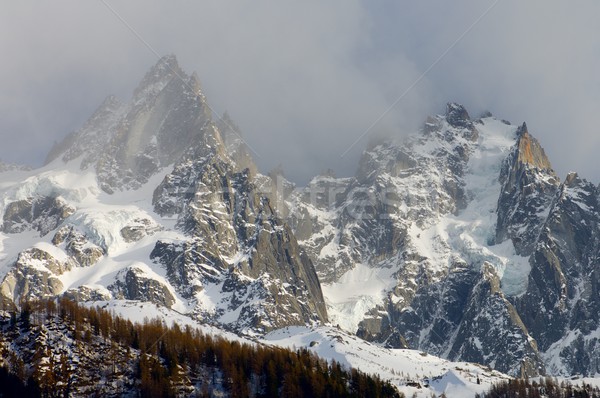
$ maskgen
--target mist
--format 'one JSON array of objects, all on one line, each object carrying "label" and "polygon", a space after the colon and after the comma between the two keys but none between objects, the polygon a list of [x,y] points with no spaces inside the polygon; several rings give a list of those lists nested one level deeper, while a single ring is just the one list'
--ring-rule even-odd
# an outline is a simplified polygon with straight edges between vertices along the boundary
[{"label": "mist", "polygon": [[[428,114],[441,113],[447,101],[462,102],[474,118],[484,109],[514,123],[527,122],[530,132],[540,140],[561,178],[572,169],[594,182],[600,181],[595,152],[600,142],[595,114],[600,107],[600,31],[595,19],[600,13],[600,3],[590,1],[550,4],[543,1],[455,1],[398,2],[336,1],[329,2],[217,1],[162,3],[137,0],[120,3],[115,1],[62,1],[25,4],[18,2],[6,4],[0,17],[0,47],[3,61],[0,66],[0,160],[40,166],[53,143],[80,127],[107,95],[114,94],[125,100],[159,55],[174,53],[185,71],[198,73],[208,100],[217,114],[227,111],[237,123],[263,173],[281,164],[287,177],[302,185],[319,172],[332,167],[340,176],[352,175],[368,140],[379,133],[398,138],[416,130]],[[130,26],[125,26],[111,8]]]}]

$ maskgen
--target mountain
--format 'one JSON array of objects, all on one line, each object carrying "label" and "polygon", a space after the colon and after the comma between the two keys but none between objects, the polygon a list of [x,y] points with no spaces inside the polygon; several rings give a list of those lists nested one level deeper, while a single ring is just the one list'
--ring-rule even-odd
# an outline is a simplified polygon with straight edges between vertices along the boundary
[{"label": "mountain", "polygon": [[44,167],[30,172],[4,173],[8,182],[2,194],[3,274],[0,293],[7,305],[29,299],[65,295],[79,301],[122,299],[148,301],[176,309],[197,319],[242,333],[261,333],[285,326],[327,321],[327,313],[319,282],[311,261],[300,249],[290,228],[275,212],[268,197],[255,188],[257,183],[264,184],[268,177],[257,174],[246,147],[228,118],[213,120],[196,76],[185,75],[172,55],[159,60],[137,87],[130,102],[123,104],[110,96],[82,128],[53,148]]},{"label": "mountain", "polygon": [[231,116],[213,116],[196,74],[186,75],[173,56],[165,56],[145,76],[127,103],[109,96],[85,124],[51,149],[44,167],[34,170],[13,166],[0,168],[0,305],[10,312],[30,299],[63,296],[82,303],[150,303],[193,320],[251,338],[265,338],[286,330],[327,325],[388,350],[413,349],[453,361],[476,362],[512,376],[600,374],[599,320],[600,188],[572,173],[561,182],[542,147],[525,123],[516,126],[487,114],[474,119],[461,104],[449,103],[444,113],[428,117],[421,129],[407,136],[380,138],[369,143],[353,177],[338,178],[330,171],[314,177],[306,187],[297,187],[278,170],[262,175]]},{"label": "mountain", "polygon": [[596,359],[598,325],[593,314],[600,297],[595,289],[598,259],[598,187],[570,174],[562,185],[539,142],[529,132],[525,123],[518,127],[490,116],[472,120],[462,105],[450,103],[445,114],[428,118],[420,131],[405,139],[387,139],[372,143],[364,153],[355,177],[338,179],[328,176],[315,177],[308,187],[289,197],[290,221],[307,253],[311,256],[323,285],[331,321],[370,341],[393,347],[412,347],[446,358],[483,363],[513,375],[530,376],[540,374],[596,374],[599,370]]}]

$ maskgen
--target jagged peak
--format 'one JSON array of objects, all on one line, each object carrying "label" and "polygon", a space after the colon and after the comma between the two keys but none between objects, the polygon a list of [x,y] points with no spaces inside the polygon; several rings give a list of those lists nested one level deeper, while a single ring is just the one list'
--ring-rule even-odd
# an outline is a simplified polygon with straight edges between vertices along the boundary
[{"label": "jagged peak", "polygon": [[525,134],[528,134],[528,129],[526,123],[527,122],[523,122],[521,126],[518,127],[516,132],[516,136],[520,138],[521,137]]},{"label": "jagged peak", "polygon": [[517,159],[518,163],[532,166],[541,170],[546,170],[554,174],[551,164],[544,150],[537,140],[529,133],[525,121],[517,130],[516,134],[517,136]]},{"label": "jagged peak", "polygon": [[154,74],[166,73],[174,71],[180,68],[176,56],[173,54],[167,54],[159,59],[150,71],[156,73]]},{"label": "jagged peak", "polygon": [[581,181],[577,172],[570,171],[564,181],[565,186],[569,187],[573,187],[579,185]]},{"label": "jagged peak", "polygon": [[567,175],[564,181],[562,186],[563,192],[568,191],[574,192],[578,192],[579,196],[582,192],[585,192],[584,196],[594,195],[598,190],[595,184],[583,178],[576,172],[571,171]]},{"label": "jagged peak", "polygon": [[149,91],[157,92],[163,89],[169,81],[175,77],[187,82],[190,78],[180,67],[174,54],[170,54],[162,57],[156,63],[146,74],[134,92],[134,99],[144,95]]},{"label": "jagged peak", "polygon": [[453,102],[448,102],[446,108],[445,117],[449,124],[455,127],[467,127],[471,125],[471,120],[469,115],[467,111],[463,105]]}]

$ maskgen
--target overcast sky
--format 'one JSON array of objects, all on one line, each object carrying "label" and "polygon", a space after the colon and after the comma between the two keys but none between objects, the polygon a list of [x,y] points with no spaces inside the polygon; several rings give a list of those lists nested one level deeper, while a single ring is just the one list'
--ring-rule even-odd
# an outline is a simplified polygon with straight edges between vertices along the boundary
[{"label": "overcast sky", "polygon": [[[288,177],[301,183],[322,170],[333,168],[341,175],[354,174],[358,157],[373,133],[402,135],[416,128],[428,114],[443,112],[446,101],[462,102],[474,117],[487,108],[497,116],[519,124],[526,120],[531,133],[539,139],[562,178],[570,169],[595,182],[600,182],[599,146],[600,76],[600,1],[561,2],[502,0],[446,1],[222,1],[105,1],[159,54],[175,53],[184,71],[198,73],[209,101],[217,112],[228,111],[248,141],[263,172],[281,163]],[[156,62],[156,56],[100,1],[4,2],[0,16],[0,159],[7,161],[40,165],[53,142],[81,126],[105,97],[112,93],[126,101],[146,70]],[[365,131],[396,101],[396,106],[364,136]]]}]

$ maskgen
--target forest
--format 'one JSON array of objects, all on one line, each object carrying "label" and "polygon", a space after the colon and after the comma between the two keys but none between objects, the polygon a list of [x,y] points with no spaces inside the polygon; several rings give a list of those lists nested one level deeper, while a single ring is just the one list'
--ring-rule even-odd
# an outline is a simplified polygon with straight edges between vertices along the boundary
[{"label": "forest", "polygon": [[540,380],[512,379],[495,385],[486,393],[482,395],[477,395],[476,398],[521,398],[525,397],[530,398],[600,398],[600,389],[584,383],[579,384],[575,384],[565,381],[560,382],[550,377],[544,379]]},{"label": "forest", "polygon": [[100,396],[176,397],[180,396],[221,397],[401,397],[396,388],[388,382],[354,369],[348,369],[334,361],[329,362],[319,358],[306,349],[290,350],[254,343],[242,343],[206,334],[191,326],[167,325],[160,319],[148,319],[141,323],[134,323],[101,308],[83,306],[65,298],[22,303],[19,310],[0,311],[0,384],[3,395],[55,397]]}]

